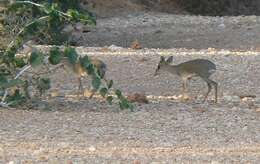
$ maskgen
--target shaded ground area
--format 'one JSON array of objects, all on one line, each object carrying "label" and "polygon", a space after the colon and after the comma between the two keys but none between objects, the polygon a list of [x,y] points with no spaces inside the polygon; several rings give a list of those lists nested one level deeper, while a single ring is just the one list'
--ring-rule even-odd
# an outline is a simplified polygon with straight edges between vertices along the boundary
[{"label": "shaded ground area", "polygon": [[[157,0],[143,0],[139,1],[133,0],[125,0],[99,1],[85,0],[84,3],[85,8],[97,14],[97,19],[98,25],[94,28],[86,28],[83,33],[75,33],[74,41],[76,45],[100,47],[114,45],[125,47],[130,47],[133,41],[138,40],[143,47],[152,48],[187,48],[204,49],[211,47],[221,49],[242,49],[246,50],[259,48],[260,42],[258,35],[260,33],[259,29],[260,21],[259,16],[254,16],[260,13],[259,7],[260,3],[256,0],[252,1],[224,0],[217,1],[199,0],[195,1],[191,0],[182,0],[184,1],[175,0],[171,1],[167,0],[155,1]],[[199,15],[225,16],[223,17],[203,17]],[[239,15],[235,17],[227,16],[224,15]]]},{"label": "shaded ground area", "polygon": [[[198,51],[182,49],[172,49],[168,50],[158,49],[131,50],[114,47],[106,48],[77,48],[80,53],[98,57],[106,62],[108,66],[108,77],[115,80],[115,87],[122,88],[125,93],[145,92],[150,98],[150,104],[136,104],[135,112],[120,111],[116,104],[111,106],[97,98],[92,100],[84,99],[79,100],[62,96],[76,93],[77,81],[73,75],[69,75],[62,70],[53,75],[54,84],[51,92],[58,90],[60,97],[52,97],[48,99],[50,104],[49,111],[43,110],[24,110],[16,109],[12,110],[0,109],[0,159],[2,163],[13,161],[15,163],[53,163],[57,162],[78,163],[149,163],[153,162],[166,163],[188,163],[192,162],[203,163],[248,163],[258,163],[260,159],[260,130],[259,126],[260,120],[260,92],[258,81],[260,54],[252,51],[242,52],[235,52],[211,49]],[[154,71],[160,55],[173,55],[175,64],[194,58],[206,58],[216,63],[218,71],[211,78],[219,83],[220,88],[219,98],[220,102],[216,104],[211,103],[212,93],[207,103],[202,104],[201,99],[206,90],[204,82],[196,78],[189,83],[189,92],[192,99],[186,102],[176,99],[162,99],[168,96],[179,96],[181,89],[180,78],[166,74],[153,78]],[[257,98],[239,98],[244,95],[253,95]],[[88,79],[84,84],[88,86]]]},{"label": "shaded ground area", "polygon": [[260,27],[260,17],[256,16],[221,17],[211,17],[191,16],[177,15],[164,13],[148,12],[134,12],[136,13],[121,14],[115,17],[99,18],[97,26],[93,28],[87,28],[84,33],[75,33],[74,41],[79,45],[86,46],[92,46],[96,47],[109,46],[112,44],[124,47],[130,47],[133,41],[138,40],[143,47],[154,48],[187,48],[204,49],[211,47],[221,49],[242,49],[246,50],[259,48],[260,40],[258,36]]},{"label": "shaded ground area", "polygon": [[117,16],[115,15],[120,15],[119,13],[139,11],[150,11],[165,12],[179,14],[188,13],[194,15],[206,15],[217,16],[230,15],[228,16],[235,15],[260,15],[260,9],[259,11],[260,4],[258,0],[221,0],[217,1],[213,0],[80,0],[83,6],[89,10],[95,12],[99,16],[107,16],[112,15]]}]

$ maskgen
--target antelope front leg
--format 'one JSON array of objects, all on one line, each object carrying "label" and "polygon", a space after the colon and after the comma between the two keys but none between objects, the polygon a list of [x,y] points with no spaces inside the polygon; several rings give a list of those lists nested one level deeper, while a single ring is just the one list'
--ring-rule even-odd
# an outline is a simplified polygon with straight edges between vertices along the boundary
[{"label": "antelope front leg", "polygon": [[79,97],[80,95],[81,93],[82,95],[83,89],[81,77],[78,77],[78,85],[79,83],[78,88],[77,96]]},{"label": "antelope front leg", "polygon": [[190,99],[187,93],[188,89],[187,91],[187,79],[185,79],[187,78],[183,79],[183,83],[182,86],[183,84],[182,89],[182,98],[183,100],[187,100]]}]

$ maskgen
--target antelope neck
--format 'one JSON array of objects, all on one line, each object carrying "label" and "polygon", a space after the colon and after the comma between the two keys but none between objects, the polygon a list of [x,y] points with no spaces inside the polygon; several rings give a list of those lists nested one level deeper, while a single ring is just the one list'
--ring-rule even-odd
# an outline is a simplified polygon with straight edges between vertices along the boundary
[{"label": "antelope neck", "polygon": [[175,65],[166,65],[165,68],[165,70],[173,74],[179,74],[178,69],[179,68]]}]

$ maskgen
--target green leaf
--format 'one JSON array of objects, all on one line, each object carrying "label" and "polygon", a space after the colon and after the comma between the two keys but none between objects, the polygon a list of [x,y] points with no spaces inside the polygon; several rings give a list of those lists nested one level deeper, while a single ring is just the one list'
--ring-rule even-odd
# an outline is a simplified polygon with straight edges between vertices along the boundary
[{"label": "green leaf", "polygon": [[48,14],[52,12],[52,8],[49,4],[45,4],[43,10],[42,8],[43,12],[44,12],[48,15],[50,15]]},{"label": "green leaf", "polygon": [[128,107],[132,113],[134,110],[134,105],[130,102],[128,102]]},{"label": "green leaf", "polygon": [[131,109],[129,110],[133,111],[133,107],[134,107],[132,103],[128,101],[128,99],[123,96],[121,91],[117,89],[115,92],[115,93],[117,96],[119,100],[119,105],[122,110],[125,109]]},{"label": "green leaf", "polygon": [[103,80],[105,73],[102,69],[98,68],[95,66],[97,70],[97,74],[101,77],[99,78],[102,78]]},{"label": "green leaf", "polygon": [[1,97],[4,96],[5,92],[5,90],[3,89],[0,90],[0,95]]},{"label": "green leaf", "polygon": [[37,88],[39,89],[40,93],[41,94],[45,92],[47,90],[51,88],[51,82],[49,78],[40,78],[37,82]]},{"label": "green leaf", "polygon": [[105,97],[108,92],[108,89],[106,88],[101,88],[100,91],[99,91],[102,97]]},{"label": "green leaf", "polygon": [[90,75],[94,74],[94,66],[89,59],[89,57],[88,56],[84,56],[82,59],[80,56],[79,60],[82,67],[87,71],[88,75]]},{"label": "green leaf", "polygon": [[115,93],[119,99],[120,98],[122,97],[122,92],[121,91],[117,89],[115,92]]},{"label": "green leaf", "polygon": [[86,13],[83,14],[78,11],[73,9],[69,9],[67,12],[67,14],[71,16],[71,20],[74,21],[79,21],[85,24],[89,24],[96,25],[96,21],[95,17],[91,16],[90,14]]},{"label": "green leaf", "polygon": [[50,63],[53,65],[59,64],[60,63],[62,59],[62,55],[58,47],[55,47],[50,50],[50,54],[49,58],[48,58]]},{"label": "green leaf", "polygon": [[49,14],[48,12],[49,18],[50,16],[49,20],[49,24],[52,28],[57,29],[58,29],[59,26],[56,25],[61,25],[62,24],[61,17],[58,11],[54,9],[53,8]]},{"label": "green leaf", "polygon": [[2,65],[2,68],[0,65],[0,77],[3,76],[12,75],[13,71],[12,73],[11,70],[6,66]]},{"label": "green leaf", "polygon": [[112,96],[108,96],[106,99],[109,104],[111,105],[113,100],[113,97]]},{"label": "green leaf", "polygon": [[76,64],[78,61],[78,55],[75,49],[70,47],[66,47],[64,51],[64,56],[68,58],[70,63],[72,64]]},{"label": "green leaf", "polygon": [[121,110],[124,110],[125,108],[122,102],[120,100],[119,105]]},{"label": "green leaf", "polygon": [[24,84],[22,83],[24,82],[20,79],[13,79],[11,80],[8,81],[8,84],[5,85],[6,88],[9,88],[15,86]]},{"label": "green leaf", "polygon": [[109,81],[107,85],[109,90],[113,85],[113,80],[109,80]]},{"label": "green leaf", "polygon": [[122,110],[125,109],[131,109],[129,110],[133,111],[133,107],[132,103],[127,100],[127,99],[123,97],[124,98],[121,98],[119,103],[120,107]]},{"label": "green leaf", "polygon": [[5,77],[7,76],[1,75],[0,76],[0,88],[1,86],[1,85],[8,82],[7,78]]},{"label": "green leaf", "polygon": [[23,42],[23,38],[21,37],[17,37],[15,40],[15,45],[16,47],[20,47],[21,46]]},{"label": "green leaf", "polygon": [[34,35],[36,32],[36,30],[37,32],[40,25],[41,24],[37,21],[33,21],[35,22],[32,22],[28,25],[25,27],[24,32],[25,35]]},{"label": "green leaf", "polygon": [[92,87],[93,85],[94,89],[98,90],[101,84],[101,79],[99,77],[95,76],[93,76],[92,83]]},{"label": "green leaf", "polygon": [[23,58],[15,58],[15,65],[19,68],[21,68],[26,65],[26,63]]},{"label": "green leaf", "polygon": [[17,49],[14,47],[11,48],[5,52],[3,58],[4,58],[3,61],[5,63],[8,65],[9,65],[14,62],[16,51],[17,53]]},{"label": "green leaf", "polygon": [[126,99],[122,99],[120,102],[123,109],[127,109],[129,106],[129,104],[127,100]]},{"label": "green leaf", "polygon": [[51,87],[50,83],[50,79],[48,78],[40,78],[38,82],[38,85],[37,85],[39,89],[46,90],[50,89]]},{"label": "green leaf", "polygon": [[81,65],[87,67],[90,63],[91,65],[91,63],[88,56],[83,56],[85,57],[81,57],[80,60]]},{"label": "green leaf", "polygon": [[25,98],[23,94],[21,94],[19,89],[16,89],[13,95],[8,95],[6,100],[10,106],[15,106],[21,104],[23,101],[24,103]]},{"label": "green leaf", "polygon": [[40,52],[36,51],[33,51],[31,54],[29,61],[32,66],[32,67],[36,67],[42,64],[44,59],[44,55]]},{"label": "green leaf", "polygon": [[11,0],[10,3],[7,9],[8,9],[9,12],[17,12],[15,11],[20,10],[18,9],[24,7],[24,5],[19,3],[13,3]]},{"label": "green leaf", "polygon": [[[10,88],[16,86],[24,84],[23,83],[23,81],[19,79],[13,79],[5,82],[3,81],[0,83],[0,87],[6,89],[6,88]],[[4,80],[3,78],[2,80]]]},{"label": "green leaf", "polygon": [[92,64],[89,64],[86,68],[88,75],[92,75],[95,74],[95,68],[93,67],[96,67]]}]

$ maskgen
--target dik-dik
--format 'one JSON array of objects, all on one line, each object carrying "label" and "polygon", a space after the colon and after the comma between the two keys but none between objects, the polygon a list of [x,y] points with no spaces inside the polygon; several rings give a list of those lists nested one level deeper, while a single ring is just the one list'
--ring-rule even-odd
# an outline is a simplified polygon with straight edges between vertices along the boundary
[{"label": "dik-dik", "polygon": [[195,76],[199,76],[201,78],[207,83],[208,89],[208,90],[203,101],[204,102],[205,102],[207,98],[209,93],[211,92],[212,86],[214,87],[215,91],[215,102],[217,102],[218,84],[214,81],[209,78],[216,70],[216,65],[210,61],[205,59],[199,59],[191,60],[177,65],[173,65],[169,64],[174,60],[172,56],[167,59],[167,60],[162,56],[161,55],[160,61],[156,70],[155,75],[157,75],[161,73],[162,72],[168,72],[178,76],[181,77],[183,85],[182,93],[184,96],[187,92],[187,80]]},{"label": "dik-dik", "polygon": [[[82,83],[82,79],[83,77],[87,77],[88,75],[86,71],[82,66],[79,60],[76,64],[72,64],[66,59],[67,60],[63,60],[63,62],[64,66],[71,70],[77,75],[78,83],[78,95],[79,97],[80,93],[84,92],[83,86]],[[90,60],[93,65],[95,65],[96,68],[101,78],[105,80],[106,82],[105,76],[107,69],[107,67],[105,63],[101,60],[94,57],[89,57]],[[96,91],[97,90],[93,89],[89,98],[92,98]]]}]

